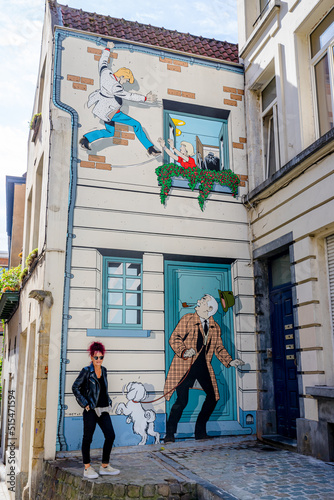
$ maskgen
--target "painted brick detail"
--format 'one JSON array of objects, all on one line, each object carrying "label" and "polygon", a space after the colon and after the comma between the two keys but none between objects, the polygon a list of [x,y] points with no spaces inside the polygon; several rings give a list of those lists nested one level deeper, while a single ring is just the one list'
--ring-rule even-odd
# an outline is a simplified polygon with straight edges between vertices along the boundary
[{"label": "painted brick detail", "polygon": [[74,89],[83,90],[87,90],[87,85],[85,84],[73,83],[72,85]]},{"label": "painted brick detail", "polygon": [[129,126],[116,123],[115,125],[115,129],[118,130],[123,131],[127,131],[129,130]]},{"label": "painted brick detail", "polygon": [[182,93],[181,91],[172,89],[168,89],[167,92],[169,95],[180,96],[181,98]]},{"label": "painted brick detail", "polygon": [[133,140],[135,139],[135,135],[134,133],[122,132],[121,136],[122,136],[123,139],[128,139]]},{"label": "painted brick detail", "polygon": [[237,89],[237,93],[241,95],[244,95],[244,90],[240,89]]},{"label": "painted brick detail", "polygon": [[67,76],[67,80],[69,81],[80,82],[80,78],[79,76],[71,75],[68,74]]},{"label": "painted brick detail", "polygon": [[232,106],[237,106],[237,101],[234,100],[224,99],[224,104]]},{"label": "painted brick detail", "polygon": [[[99,61],[100,57],[101,57],[102,51],[101,49],[97,49],[92,47],[88,47],[87,50],[88,53],[90,53],[94,54],[94,59],[98,61]],[[110,62],[110,58],[117,59],[119,54],[111,52],[109,57],[108,62]]]},{"label": "painted brick detail", "polygon": [[195,93],[187,92],[182,91],[182,97],[191,98],[191,99],[195,99]]},{"label": "painted brick detail", "polygon": [[89,53],[101,55],[102,54],[102,50],[101,49],[97,49],[92,47],[88,47],[87,50],[88,54]]},{"label": "painted brick detail", "polygon": [[95,162],[85,161],[81,161],[80,164],[81,167],[88,168],[95,168]]},{"label": "painted brick detail", "polygon": [[94,79],[87,78],[83,77],[81,77],[81,83],[90,85],[94,85]]},{"label": "painted brick detail", "polygon": [[225,92],[232,93],[236,93],[236,88],[229,87],[223,86],[223,91]]},{"label": "painted brick detail", "polygon": [[101,163],[96,163],[96,168],[99,169],[107,170],[111,170],[111,164]]},{"label": "painted brick detail", "polygon": [[247,143],[247,139],[242,137],[239,137],[239,142],[242,143]]},{"label": "painted brick detail", "polygon": [[121,145],[128,145],[128,140],[126,140],[114,138],[113,141],[114,144]]},{"label": "painted brick detail", "polygon": [[188,63],[184,61],[174,60],[173,59],[173,64],[176,65],[178,65],[184,67],[188,67]]},{"label": "painted brick detail", "polygon": [[104,156],[93,155],[89,155],[88,157],[89,161],[100,162],[105,163],[106,157]]},{"label": "painted brick detail", "polygon": [[241,175],[239,176],[241,180],[246,180],[244,181],[248,180],[248,176],[246,175]]},{"label": "painted brick detail", "polygon": [[244,148],[243,144],[238,143],[234,142],[232,143],[233,147],[233,148],[240,149],[244,149]]},{"label": "painted brick detail", "polygon": [[169,58],[165,58],[159,57],[159,61],[164,63],[173,64],[173,60]]},{"label": "painted brick detail", "polygon": [[179,72],[181,72],[181,67],[179,66],[168,64],[167,65],[167,70]]},{"label": "painted brick detail", "polygon": [[230,94],[230,98],[238,101],[242,101],[242,96],[237,94]]}]

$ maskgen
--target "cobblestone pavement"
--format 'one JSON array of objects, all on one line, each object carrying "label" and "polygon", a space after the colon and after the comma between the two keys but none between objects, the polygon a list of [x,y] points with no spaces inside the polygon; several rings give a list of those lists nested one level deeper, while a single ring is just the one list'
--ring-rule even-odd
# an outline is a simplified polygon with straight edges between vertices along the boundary
[{"label": "cobblestone pavement", "polygon": [[199,477],[241,500],[291,500],[334,500],[334,464],[328,464],[316,459],[288,451],[276,449],[256,442],[245,442],[225,445],[218,440],[202,442],[198,448],[173,448],[166,446],[163,455],[173,461],[176,468],[184,467],[183,474],[187,475],[187,470]]}]

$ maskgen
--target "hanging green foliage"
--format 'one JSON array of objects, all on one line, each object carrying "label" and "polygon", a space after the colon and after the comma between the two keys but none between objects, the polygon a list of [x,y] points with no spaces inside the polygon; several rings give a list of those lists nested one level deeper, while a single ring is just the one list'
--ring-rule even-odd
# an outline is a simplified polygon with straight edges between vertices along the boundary
[{"label": "hanging green foliage", "polygon": [[171,164],[165,164],[158,167],[155,171],[158,179],[158,183],[161,188],[160,195],[161,203],[165,204],[168,195],[172,185],[172,177],[181,177],[188,180],[188,185],[193,192],[196,187],[199,183],[199,193],[198,200],[200,208],[203,211],[205,201],[207,198],[213,187],[214,183],[229,187],[234,197],[237,195],[240,180],[237,175],[230,170],[215,171],[203,170],[197,167],[191,168],[185,168],[179,165]]}]

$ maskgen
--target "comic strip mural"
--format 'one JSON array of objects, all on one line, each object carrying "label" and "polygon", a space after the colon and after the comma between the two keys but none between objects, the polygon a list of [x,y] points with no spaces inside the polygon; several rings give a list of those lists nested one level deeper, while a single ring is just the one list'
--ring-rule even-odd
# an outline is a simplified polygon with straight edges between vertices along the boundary
[{"label": "comic strip mural", "polygon": [[[107,396],[99,402],[110,416],[115,433],[114,446],[146,445],[235,434],[255,433],[256,389],[253,336],[254,320],[252,278],[249,250],[247,216],[241,200],[247,178],[246,162],[242,67],[180,53],[170,53],[145,45],[69,32],[63,29],[57,32],[54,103],[66,121],[71,114],[71,158],[67,265],[62,354],[67,363],[61,366],[57,441],[59,449],[77,450],[81,448],[83,425],[92,409],[81,392],[82,373],[90,376],[93,385],[101,383],[97,373],[103,373]],[[97,428],[90,444],[91,448],[103,446],[103,433]],[[87,348],[93,342],[101,342],[103,352],[87,355]]]}]

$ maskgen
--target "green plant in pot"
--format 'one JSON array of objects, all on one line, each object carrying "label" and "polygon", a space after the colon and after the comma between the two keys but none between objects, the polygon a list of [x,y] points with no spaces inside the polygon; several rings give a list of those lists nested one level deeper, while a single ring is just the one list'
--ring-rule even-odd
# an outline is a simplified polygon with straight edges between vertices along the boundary
[{"label": "green plant in pot", "polygon": [[7,271],[3,271],[0,278],[0,292],[2,293],[8,291],[18,291],[20,287],[20,283],[21,265],[18,266]]},{"label": "green plant in pot", "polygon": [[37,248],[33,250],[32,250],[28,255],[26,259],[26,266],[31,267],[31,266],[36,258],[37,258],[38,254],[38,250]]}]

